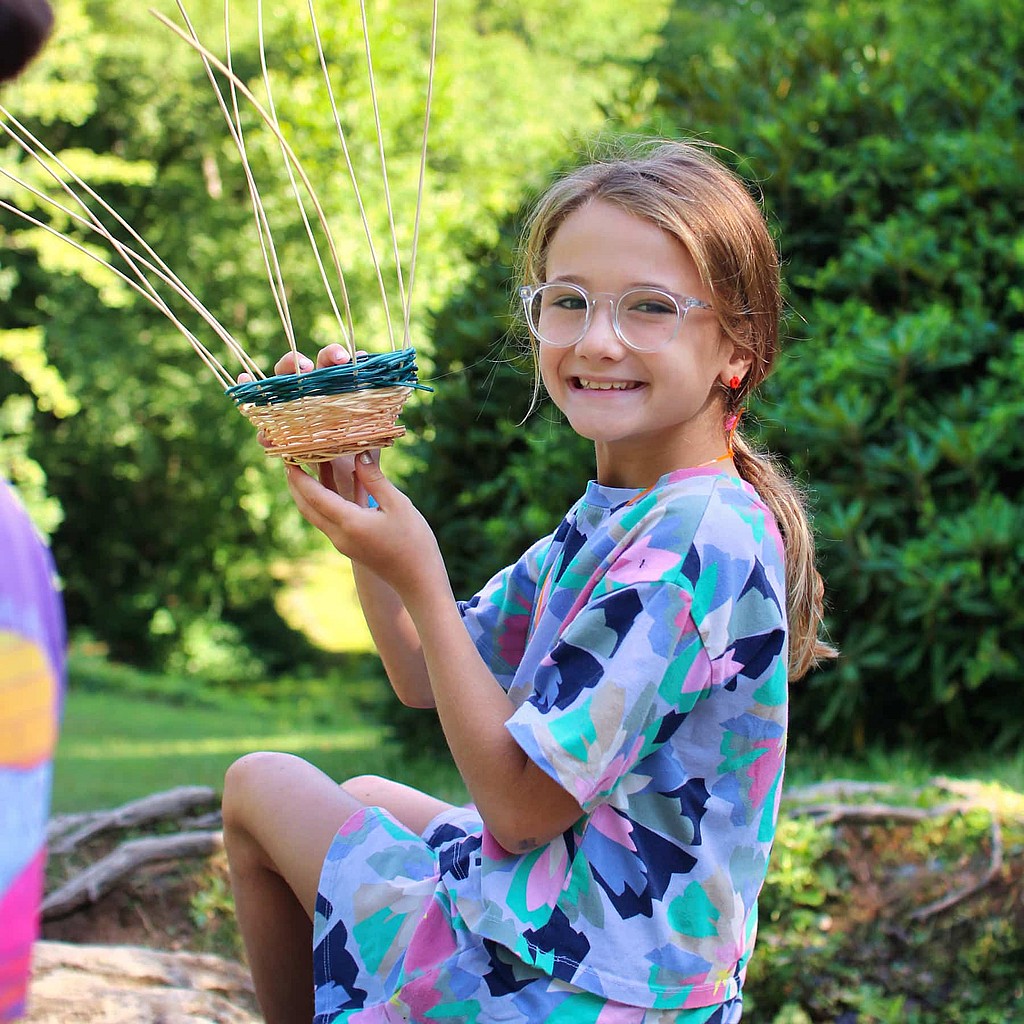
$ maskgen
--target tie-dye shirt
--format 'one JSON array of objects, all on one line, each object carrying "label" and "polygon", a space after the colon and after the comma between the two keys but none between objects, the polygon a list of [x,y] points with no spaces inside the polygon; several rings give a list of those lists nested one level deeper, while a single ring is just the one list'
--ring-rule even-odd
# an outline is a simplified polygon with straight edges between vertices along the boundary
[{"label": "tie-dye shirt", "polygon": [[24,1012],[32,943],[36,937],[45,862],[44,838],[50,798],[52,760],[63,690],[65,633],[62,604],[55,588],[55,572],[50,555],[9,486],[0,479],[0,1021],[14,1020]]},{"label": "tie-dye shirt", "polygon": [[733,998],[741,988],[757,928],[757,904],[776,824],[787,739],[787,649],[782,542],[771,514],[749,484],[713,469],[695,469],[667,474],[648,494],[593,484],[556,529],[461,607],[466,625],[483,658],[518,707],[506,726],[531,759],[579,801],[585,815],[565,834],[527,855],[510,855],[485,831],[454,848],[445,875],[455,912],[469,929],[514,951],[523,961],[584,989],[623,1003],[662,1009],[708,1006]]}]

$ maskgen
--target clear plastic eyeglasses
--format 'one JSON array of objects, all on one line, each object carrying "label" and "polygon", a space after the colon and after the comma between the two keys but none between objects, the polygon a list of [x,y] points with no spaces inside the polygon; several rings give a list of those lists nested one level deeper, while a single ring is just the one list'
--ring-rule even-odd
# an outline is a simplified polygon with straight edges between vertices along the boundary
[{"label": "clear plastic eyeglasses", "polygon": [[635,288],[618,295],[611,293],[591,293],[577,284],[554,282],[520,287],[520,295],[530,329],[540,342],[555,347],[570,347],[581,341],[590,327],[597,302],[607,301],[611,304],[613,330],[623,343],[636,351],[651,352],[660,349],[676,337],[688,311],[693,308],[712,309],[711,305],[692,296],[681,296],[656,288]]}]

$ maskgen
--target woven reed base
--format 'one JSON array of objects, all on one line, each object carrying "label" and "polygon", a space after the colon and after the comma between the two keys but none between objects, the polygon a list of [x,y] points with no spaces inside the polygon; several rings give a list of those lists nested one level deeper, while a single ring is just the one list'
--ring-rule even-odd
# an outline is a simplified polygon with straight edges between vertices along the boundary
[{"label": "woven reed base", "polygon": [[413,388],[397,386],[332,395],[311,395],[288,401],[264,405],[244,403],[238,408],[259,430],[266,454],[294,464],[307,464],[327,461],[341,455],[357,453],[369,449],[389,446],[405,433],[405,428],[397,424],[397,418]]}]

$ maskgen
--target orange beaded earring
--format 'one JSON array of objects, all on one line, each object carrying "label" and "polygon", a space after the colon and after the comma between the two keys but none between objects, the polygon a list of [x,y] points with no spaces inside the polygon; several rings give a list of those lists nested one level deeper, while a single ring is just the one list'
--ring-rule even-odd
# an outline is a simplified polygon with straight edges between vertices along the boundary
[{"label": "orange beaded earring", "polygon": [[[734,452],[733,443],[734,434],[744,410],[740,408],[734,408],[726,418],[724,425],[726,434],[728,456],[732,457]],[[734,374],[728,381],[730,407],[735,401],[742,382],[740,377]]]}]

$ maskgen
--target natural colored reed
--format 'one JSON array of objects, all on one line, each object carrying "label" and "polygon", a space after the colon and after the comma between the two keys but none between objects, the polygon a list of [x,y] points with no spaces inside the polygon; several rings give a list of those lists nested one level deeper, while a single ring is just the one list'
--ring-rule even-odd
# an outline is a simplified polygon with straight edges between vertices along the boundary
[{"label": "natural colored reed", "polygon": [[[263,33],[263,1],[255,0],[264,102],[232,70],[230,0],[224,3],[225,59],[221,59],[200,41],[182,0],[176,0],[184,28],[154,10],[155,17],[196,52],[204,65],[218,105],[238,153],[248,189],[264,267],[287,347],[296,355],[298,346],[288,305],[286,285],[266,210],[249,160],[238,96],[252,107],[278,143],[291,188],[342,343],[349,351],[351,362],[324,370],[268,377],[240,343],[217,319],[131,225],[7,109],[0,105],[0,129],[45,169],[66,197],[64,202],[31,186],[1,166],[0,174],[103,240],[122,265],[117,266],[51,226],[0,198],[0,207],[57,236],[99,262],[159,310],[181,332],[239,408],[259,429],[267,454],[293,462],[318,462],[343,454],[391,444],[405,430],[396,422],[406,399],[419,385],[410,337],[410,320],[424,185],[437,36],[437,0],[433,2],[423,132],[412,243],[406,279],[398,243],[373,66],[365,0],[359,2],[369,90],[372,103],[402,324],[401,348],[393,326],[389,295],[335,99],[313,0],[307,0],[311,31],[335,125],[375,272],[390,352],[357,356],[349,293],[327,215],[298,157],[281,128],[272,91]],[[166,297],[168,291],[198,315],[205,333],[215,335],[251,382],[240,384],[199,335],[182,321]]]}]

